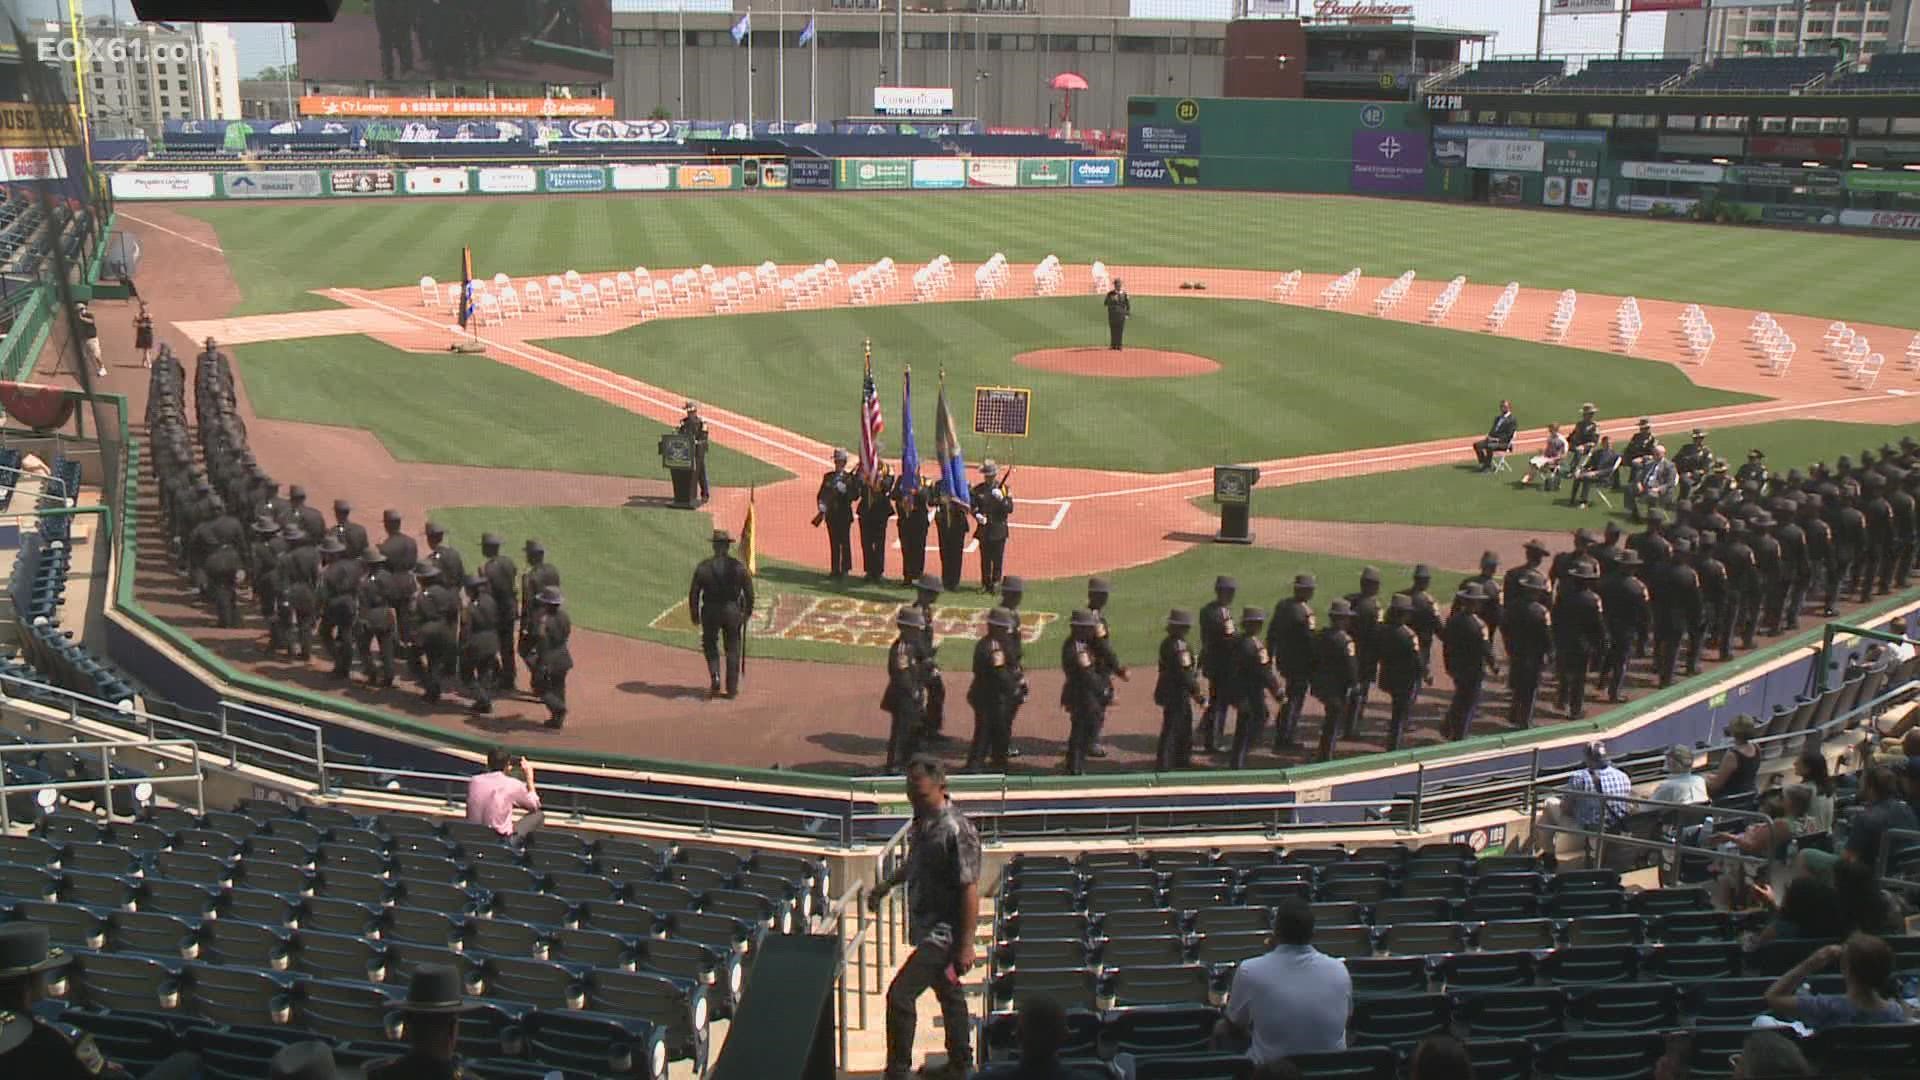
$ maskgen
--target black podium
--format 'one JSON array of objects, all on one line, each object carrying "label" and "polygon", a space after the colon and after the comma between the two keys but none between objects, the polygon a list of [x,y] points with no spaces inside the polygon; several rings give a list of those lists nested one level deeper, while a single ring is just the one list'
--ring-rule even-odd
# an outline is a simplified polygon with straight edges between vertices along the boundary
[{"label": "black podium", "polygon": [[663,465],[670,473],[673,494],[670,506],[682,509],[696,509],[703,503],[699,491],[696,471],[697,465],[694,439],[690,436],[676,432],[661,435],[658,441],[658,449]]},{"label": "black podium", "polygon": [[1252,490],[1259,480],[1259,469],[1248,466],[1215,466],[1213,479],[1214,501],[1221,506],[1221,525],[1213,540],[1218,543],[1252,544],[1254,538],[1250,528],[1249,514]]}]

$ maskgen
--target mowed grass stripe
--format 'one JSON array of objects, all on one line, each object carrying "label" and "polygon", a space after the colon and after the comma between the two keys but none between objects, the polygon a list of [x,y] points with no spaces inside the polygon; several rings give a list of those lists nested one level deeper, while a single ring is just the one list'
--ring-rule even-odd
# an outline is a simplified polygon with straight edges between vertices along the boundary
[{"label": "mowed grass stripe", "polygon": [[[277,207],[230,203],[179,204],[183,211],[212,222],[235,265],[249,314],[306,304],[304,290],[332,286],[387,287],[444,271],[462,243],[473,244],[480,265],[518,275],[629,266],[670,267],[731,260],[805,262],[831,257],[852,266],[888,255],[907,268],[944,252],[959,261],[979,261],[999,250],[1018,263],[1058,254],[1064,261],[1342,272],[1353,267],[1387,277],[1412,268],[1423,279],[1464,275],[1475,281],[1681,300],[1895,325],[1920,324],[1905,283],[1920,278],[1920,245],[1892,238],[1647,221],[1616,215],[1508,211],[1482,207],[1350,198],[1127,190],[1005,193],[747,193],[665,197],[624,195],[505,199],[397,198],[321,206]],[[479,207],[508,208],[505,227],[489,212],[483,229]],[[332,242],[350,234],[359,244]]]},{"label": "mowed grass stripe", "polygon": [[[262,417],[364,429],[376,435],[397,461],[667,479],[652,448],[667,426],[528,373],[479,358],[438,353],[408,353],[359,335],[240,345],[234,353],[255,411]],[[738,487],[786,479],[786,471],[716,445],[708,461],[713,484]]]},{"label": "mowed grass stripe", "polygon": [[[1176,298],[1143,299],[1129,344],[1197,352],[1223,364],[1214,374],[1176,379],[1107,379],[1015,367],[1010,358],[1026,350],[1103,342],[1104,324],[1097,297],[1083,296],[1040,300],[914,305],[657,321],[598,338],[552,339],[545,347],[743,414],[765,418],[826,443],[844,443],[855,434],[862,340],[872,339],[882,401],[894,412],[901,368],[911,365],[918,376],[918,426],[930,441],[935,380],[944,367],[961,429],[972,426],[971,387],[1012,384],[1034,390],[1034,434],[1018,448],[1023,460],[1036,463],[1157,473],[1230,461],[1262,460],[1484,431],[1497,394],[1510,389],[1523,411],[1573,410],[1583,400],[1602,401],[1609,416],[1710,407],[1754,399],[1693,386],[1673,367],[1605,354],[1253,301]],[[970,458],[984,452],[980,439],[962,437]]]}]

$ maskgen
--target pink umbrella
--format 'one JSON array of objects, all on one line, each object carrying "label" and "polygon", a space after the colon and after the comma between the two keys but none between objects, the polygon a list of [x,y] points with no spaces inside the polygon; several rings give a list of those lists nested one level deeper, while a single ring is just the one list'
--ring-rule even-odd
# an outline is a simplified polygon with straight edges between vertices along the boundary
[{"label": "pink umbrella", "polygon": [[1063,91],[1063,124],[1071,124],[1071,92],[1089,90],[1089,85],[1084,76],[1074,72],[1064,72],[1054,76],[1050,82],[1051,89]]}]

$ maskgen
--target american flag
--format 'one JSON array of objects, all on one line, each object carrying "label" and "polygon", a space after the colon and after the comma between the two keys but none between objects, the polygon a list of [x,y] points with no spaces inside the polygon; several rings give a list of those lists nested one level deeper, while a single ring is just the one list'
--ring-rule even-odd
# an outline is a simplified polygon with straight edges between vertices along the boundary
[{"label": "american flag", "polygon": [[871,340],[865,342],[865,368],[861,403],[860,430],[860,467],[863,478],[870,481],[875,477],[879,464],[878,439],[885,429],[884,418],[873,375]]}]

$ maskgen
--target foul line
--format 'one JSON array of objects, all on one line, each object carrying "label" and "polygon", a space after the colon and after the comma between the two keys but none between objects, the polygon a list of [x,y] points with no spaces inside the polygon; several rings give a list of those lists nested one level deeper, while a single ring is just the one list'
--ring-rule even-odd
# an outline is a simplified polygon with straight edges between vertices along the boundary
[{"label": "foul line", "polygon": [[167,227],[119,210],[118,216],[135,222],[220,254],[225,255],[223,248],[216,244],[211,244],[193,237],[189,236]]},{"label": "foul line", "polygon": [[[572,368],[506,343],[480,338],[483,343],[531,362],[559,371],[608,390],[628,396],[670,413],[676,410],[676,406],[628,386],[623,386],[576,368]],[[789,446],[759,433],[717,419],[708,421],[711,427],[737,434],[817,465],[827,465],[827,460],[806,451]],[[445,330],[445,326],[416,313],[397,308],[353,290],[331,289],[333,293],[354,298],[378,308],[439,330]],[[590,370],[593,366],[577,361],[570,361]]]}]

